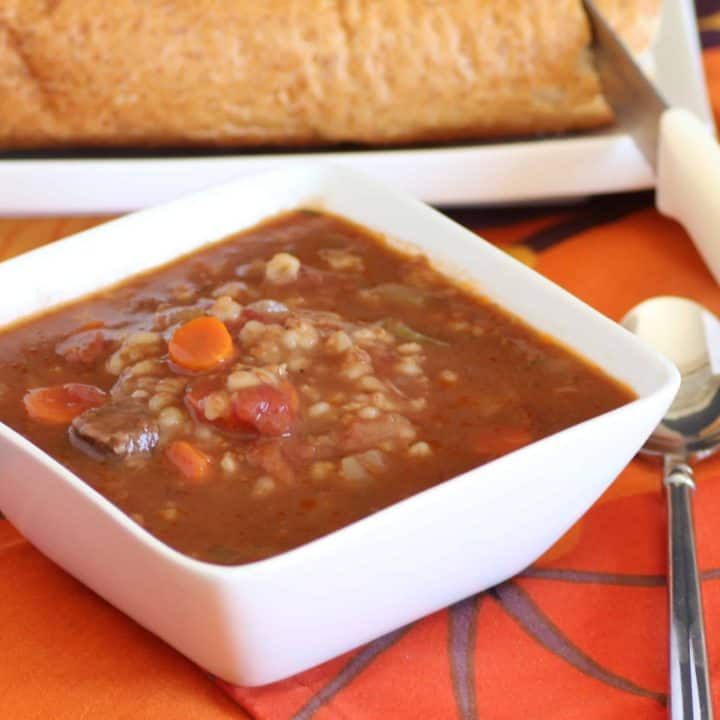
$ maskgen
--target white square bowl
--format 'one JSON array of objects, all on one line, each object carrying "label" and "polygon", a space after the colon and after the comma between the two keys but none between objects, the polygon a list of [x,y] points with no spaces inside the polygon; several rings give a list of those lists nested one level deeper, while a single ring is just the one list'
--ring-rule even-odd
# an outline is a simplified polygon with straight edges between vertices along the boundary
[{"label": "white square bowl", "polygon": [[679,380],[676,368],[624,330],[534,272],[420,202],[387,189],[351,170],[316,164],[248,178],[111,222],[0,264],[0,325],[74,299],[249,227],[280,212],[299,207],[325,209],[385,235],[389,241],[423,252],[443,271],[467,282],[541,332],[548,333],[635,390],[638,400],[553,435],[407,499],[340,530],[277,557],[238,567],[214,566],[185,557],[150,535],[84,482],[8,427],[0,424],[0,509],[34,545],[86,585],[210,672],[232,683],[257,686],[294,674],[509,577],[531,564],[583,514],[638,450],[674,398]]}]

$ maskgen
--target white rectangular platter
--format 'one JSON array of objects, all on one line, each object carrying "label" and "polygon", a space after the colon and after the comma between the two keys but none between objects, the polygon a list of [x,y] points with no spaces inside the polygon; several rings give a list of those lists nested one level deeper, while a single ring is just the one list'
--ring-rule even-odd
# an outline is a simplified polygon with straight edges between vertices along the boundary
[{"label": "white rectangular platter", "polygon": [[[429,203],[444,206],[526,202],[572,198],[601,193],[628,191],[652,187],[651,171],[629,137],[614,129],[571,136],[437,148],[268,154],[239,154],[171,156],[75,157],[69,156],[0,158],[0,215],[112,213],[144,208],[237,177],[314,160],[331,160],[337,164],[346,164],[374,176]],[[665,0],[661,29],[649,62],[658,86],[670,102],[691,110],[710,125],[712,121],[703,75],[693,0]]]}]

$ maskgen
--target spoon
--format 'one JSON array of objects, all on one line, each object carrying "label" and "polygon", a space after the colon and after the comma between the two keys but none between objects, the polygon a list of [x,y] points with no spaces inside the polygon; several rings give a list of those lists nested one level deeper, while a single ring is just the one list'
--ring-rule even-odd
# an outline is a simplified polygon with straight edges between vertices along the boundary
[{"label": "spoon", "polygon": [[703,459],[720,448],[720,321],[710,312],[691,300],[668,296],[646,300],[631,310],[622,320],[622,325],[663,354],[676,365],[681,375],[680,389],[662,422],[647,441],[642,452],[663,457],[668,519],[668,547],[670,699],[670,708],[672,720],[710,720],[713,716],[709,682],[701,595],[696,557],[691,498],[695,485],[690,461]]}]

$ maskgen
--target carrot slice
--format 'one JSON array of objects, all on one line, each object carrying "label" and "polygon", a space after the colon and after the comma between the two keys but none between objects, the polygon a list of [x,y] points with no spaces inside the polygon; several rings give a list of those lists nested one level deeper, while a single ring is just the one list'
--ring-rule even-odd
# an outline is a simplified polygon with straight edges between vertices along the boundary
[{"label": "carrot slice", "polygon": [[205,371],[213,368],[232,357],[233,353],[232,337],[223,322],[213,316],[204,316],[190,320],[179,327],[174,333],[169,343],[169,355],[171,360],[180,367],[193,371]]},{"label": "carrot slice", "polygon": [[68,424],[77,416],[89,409],[103,404],[106,399],[106,393],[95,386],[77,383],[70,383],[62,385],[36,388],[28,391],[23,398],[24,405],[29,416],[36,421],[52,424]]},{"label": "carrot slice", "polygon": [[196,482],[202,481],[205,477],[210,469],[211,461],[210,457],[190,443],[186,441],[181,440],[179,441],[174,441],[166,448],[166,456],[181,472],[187,479]]}]

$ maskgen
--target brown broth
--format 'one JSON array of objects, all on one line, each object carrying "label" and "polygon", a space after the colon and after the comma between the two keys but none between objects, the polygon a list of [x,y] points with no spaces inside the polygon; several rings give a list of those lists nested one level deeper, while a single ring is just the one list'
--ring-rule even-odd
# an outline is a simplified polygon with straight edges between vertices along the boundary
[{"label": "brown broth", "polygon": [[[474,297],[432,270],[425,259],[406,257],[367,232],[335,217],[303,211],[290,213],[89,298],[7,329],[0,334],[0,418],[70,469],[167,544],[194,557],[224,564],[243,563],[273,555],[300,545],[521,446],[629,402],[634,396],[628,388],[485,300]],[[91,452],[69,436],[68,423],[49,424],[30,418],[22,401],[28,389],[83,382],[113,394],[108,403],[132,401],[155,423],[182,416],[176,427],[161,425],[153,450],[122,454]],[[223,316],[236,350],[233,359],[204,374],[182,372],[167,360],[167,342],[182,320],[209,313]],[[237,407],[246,390],[229,390],[229,376],[237,371],[248,372],[264,391],[271,387],[290,418],[285,436],[275,435],[277,423],[258,427],[239,424]],[[178,441],[190,442],[209,462],[201,479],[188,477],[170,458],[169,446]],[[285,273],[283,262],[271,258],[285,252],[300,261],[299,275],[288,283],[272,283],[270,267]],[[159,333],[147,355],[135,357],[128,337],[139,330]],[[267,298],[286,304],[289,312],[271,313],[247,308]],[[167,405],[150,401],[176,380],[180,386]],[[127,369],[147,360],[154,370],[134,377]],[[129,355],[120,377],[107,368]],[[227,300],[218,301],[217,288],[229,282]],[[201,399],[199,407],[187,401],[190,387]],[[211,419],[219,407],[225,414]]]}]

